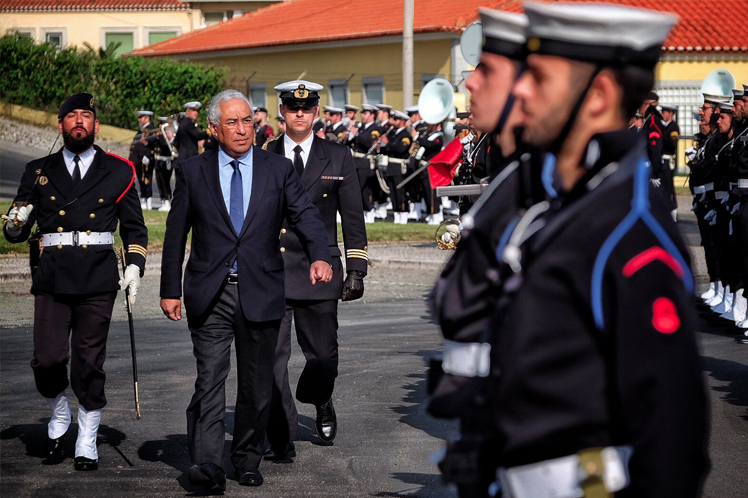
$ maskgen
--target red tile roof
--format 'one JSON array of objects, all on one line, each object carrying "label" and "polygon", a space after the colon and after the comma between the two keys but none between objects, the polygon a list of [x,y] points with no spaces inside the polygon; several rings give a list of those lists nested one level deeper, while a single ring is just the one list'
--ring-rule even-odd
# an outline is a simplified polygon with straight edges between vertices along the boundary
[{"label": "red tile roof", "polygon": [[[403,0],[314,0],[290,0],[253,11],[242,16],[179,36],[133,52],[138,55],[151,56],[184,54],[250,48],[402,35],[403,29]],[[478,8],[484,6],[497,8],[517,0],[415,0],[414,33],[447,32],[459,32],[478,17]]]},{"label": "red tile roof", "polygon": [[[375,0],[376,9],[372,12],[372,2],[368,0],[289,0],[265,8],[137,50],[133,54],[148,56],[161,56],[333,41],[401,35],[403,30],[403,0]],[[745,0],[611,0],[607,2],[676,13],[681,19],[666,41],[663,50],[670,53],[687,52],[748,52],[748,26],[740,15],[748,4]],[[479,7],[498,8],[509,11],[521,11],[521,0],[415,0],[414,33],[447,32],[459,32],[476,19]],[[573,2],[588,2],[591,0],[561,0]],[[13,0],[0,0],[1,4]]]},{"label": "red tile roof", "polygon": [[0,12],[9,13],[60,12],[120,11],[184,11],[190,9],[190,3],[178,0],[0,0]]}]

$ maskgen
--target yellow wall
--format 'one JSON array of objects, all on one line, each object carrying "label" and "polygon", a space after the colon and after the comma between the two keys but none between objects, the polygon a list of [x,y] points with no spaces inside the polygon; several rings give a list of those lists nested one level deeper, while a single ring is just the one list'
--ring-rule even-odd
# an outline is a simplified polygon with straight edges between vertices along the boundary
[{"label": "yellow wall", "polygon": [[156,30],[176,31],[181,34],[189,32],[199,26],[202,21],[200,12],[196,10],[187,11],[139,12],[86,12],[64,13],[57,12],[49,13],[4,13],[0,18],[0,33],[4,34],[11,30],[21,30],[32,27],[34,33],[33,37],[38,42],[45,42],[44,29],[57,30],[64,27],[66,45],[82,47],[85,41],[96,48],[104,46],[104,33],[107,29],[116,28],[134,31],[134,39],[135,49],[148,45],[148,30]]},{"label": "yellow wall", "polygon": [[[274,117],[277,109],[277,94],[272,88],[279,83],[299,78],[305,72],[302,79],[322,84],[326,88],[321,94],[321,106],[328,103],[327,88],[331,79],[346,79],[353,75],[349,82],[349,103],[360,106],[362,102],[362,79],[369,77],[384,77],[384,100],[398,110],[403,108],[402,81],[402,45],[397,43],[379,45],[333,48],[322,50],[302,50],[254,55],[219,57],[212,59],[199,59],[198,62],[230,67],[226,86],[247,92],[247,78],[251,76],[251,84],[265,83],[266,87],[267,108]],[[450,80],[450,40],[430,40],[414,42],[414,92],[413,103],[417,103],[417,97],[421,89],[422,74],[440,74]]]},{"label": "yellow wall", "polygon": [[713,71],[717,69],[725,69],[731,72],[735,78],[737,84],[748,83],[748,61],[689,61],[685,62],[675,61],[662,61],[656,68],[656,80],[703,80]]}]

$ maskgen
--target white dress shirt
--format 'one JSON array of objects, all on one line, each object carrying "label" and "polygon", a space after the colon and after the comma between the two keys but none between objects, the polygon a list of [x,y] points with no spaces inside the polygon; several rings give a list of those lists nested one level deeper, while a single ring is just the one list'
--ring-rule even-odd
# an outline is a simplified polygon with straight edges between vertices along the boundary
[{"label": "white dress shirt", "polygon": [[[91,147],[82,153],[78,154],[80,158],[79,166],[80,170],[81,179],[85,176],[94,159],[96,152],[95,147]],[[63,158],[67,169],[72,178],[75,167],[75,163],[74,158],[76,154],[63,147]]]},{"label": "white dress shirt", "polygon": [[306,166],[312,144],[314,136],[314,133],[310,133],[310,135],[303,141],[299,144],[295,143],[286,133],[284,136],[284,148],[285,156],[293,163],[295,156],[294,148],[298,145],[300,145],[302,149],[301,153],[300,153],[304,166]]}]

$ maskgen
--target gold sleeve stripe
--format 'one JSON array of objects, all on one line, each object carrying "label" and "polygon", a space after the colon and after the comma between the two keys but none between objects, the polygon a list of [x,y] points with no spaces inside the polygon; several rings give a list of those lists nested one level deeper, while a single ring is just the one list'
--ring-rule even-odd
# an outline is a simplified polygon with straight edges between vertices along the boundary
[{"label": "gold sleeve stripe", "polygon": [[130,244],[128,247],[128,252],[130,253],[134,253],[142,255],[144,258],[147,257],[147,249],[142,246],[134,244]]},{"label": "gold sleeve stripe", "polygon": [[368,254],[368,252],[364,250],[358,249],[349,249],[346,251],[348,254],[353,253],[357,253]]},{"label": "gold sleeve stripe", "polygon": [[346,254],[348,258],[356,258],[363,259],[368,261],[369,260],[369,256],[367,252],[362,250],[352,249],[346,251]]}]

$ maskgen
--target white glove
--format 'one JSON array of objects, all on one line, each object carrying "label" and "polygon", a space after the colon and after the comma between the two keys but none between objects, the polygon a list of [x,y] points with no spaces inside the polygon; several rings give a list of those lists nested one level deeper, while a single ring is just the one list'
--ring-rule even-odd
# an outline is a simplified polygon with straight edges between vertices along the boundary
[{"label": "white glove", "polygon": [[650,178],[650,180],[651,184],[655,187],[660,187],[661,185],[661,179],[655,178]]},{"label": "white glove", "polygon": [[687,158],[691,161],[695,158],[697,151],[693,147],[689,147],[689,148],[685,150],[685,154]]},{"label": "white glove", "polygon": [[149,165],[150,161],[150,159],[146,156],[145,156],[141,159],[141,163],[146,166]]},{"label": "white glove", "polygon": [[733,215],[735,215],[739,209],[740,207],[740,202],[736,203],[734,207],[732,208],[731,213]]},{"label": "white glove", "polygon": [[120,290],[129,289],[130,299],[131,304],[134,305],[138,288],[140,283],[140,270],[138,266],[133,264],[127,266],[124,272],[123,278],[119,280]]},{"label": "white glove", "polygon": [[716,210],[712,209],[704,216],[704,220],[707,221],[711,221],[714,219],[716,219],[716,214],[717,214]]},{"label": "white glove", "polygon": [[733,235],[733,220],[729,220],[729,235]]},{"label": "white glove", "polygon": [[726,204],[729,200],[729,196],[725,196],[721,201],[721,204]]},{"label": "white glove", "polygon": [[445,243],[449,244],[450,243],[454,243],[456,244],[459,240],[461,236],[459,226],[451,224],[446,226],[445,233],[441,236],[441,240]]},{"label": "white glove", "polygon": [[29,205],[18,207],[13,207],[8,214],[8,221],[6,225],[6,231],[11,235],[15,235],[21,232],[22,228],[27,222],[30,214],[35,206],[30,204]]}]

